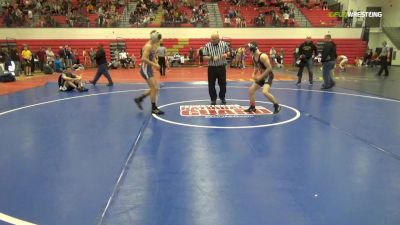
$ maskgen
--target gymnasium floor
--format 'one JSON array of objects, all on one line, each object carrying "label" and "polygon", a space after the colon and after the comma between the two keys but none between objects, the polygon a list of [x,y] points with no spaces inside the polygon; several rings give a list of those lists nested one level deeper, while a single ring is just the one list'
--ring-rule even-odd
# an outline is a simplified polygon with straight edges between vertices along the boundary
[{"label": "gymnasium floor", "polygon": [[[294,73],[291,69],[278,71],[272,92],[284,106],[279,115],[266,114],[225,116],[182,116],[182,108],[208,104],[208,94],[205,79],[205,68],[186,69],[172,69],[168,78],[162,78],[164,82],[158,103],[167,114],[159,117],[150,116],[148,102],[143,112],[138,110],[131,100],[146,88],[136,72],[119,70],[114,72],[116,86],[108,88],[103,85],[92,87],[89,93],[58,93],[54,77],[39,77],[23,82],[35,83],[36,88],[16,92],[12,87],[3,85],[7,90],[0,98],[1,153],[0,158],[0,224],[26,224],[61,225],[121,225],[125,224],[152,225],[330,225],[395,225],[400,224],[400,91],[399,68],[393,67],[389,78],[375,77],[376,69],[350,69],[345,73],[337,73],[338,86],[331,91],[320,91],[320,73],[316,67],[316,84],[310,88],[305,81],[301,88],[294,85]],[[247,106],[248,70],[229,70],[228,104],[234,107]],[[258,106],[272,110],[271,105],[258,93]],[[94,71],[83,71],[86,80]]]}]

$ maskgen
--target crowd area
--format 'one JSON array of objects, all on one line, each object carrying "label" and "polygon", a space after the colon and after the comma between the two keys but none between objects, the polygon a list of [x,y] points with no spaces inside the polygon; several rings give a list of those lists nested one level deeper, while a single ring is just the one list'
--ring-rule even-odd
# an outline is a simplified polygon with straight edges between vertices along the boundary
[{"label": "crowd area", "polygon": [[[162,17],[159,22],[159,25],[165,27],[175,27],[184,24],[190,24],[196,27],[207,27],[210,20],[206,2],[211,0],[135,0],[0,0],[0,26],[12,27],[119,27],[122,21],[124,8],[128,8],[127,23],[135,27],[145,27],[154,21],[157,13],[161,10]],[[223,16],[222,20],[224,27],[246,27],[250,24],[256,27],[264,27],[268,26],[277,27],[293,27],[297,25],[296,11],[296,7],[303,8],[328,10],[328,5],[327,1],[319,0],[314,1],[304,0],[295,0],[292,5],[283,0],[214,0],[211,2],[224,2],[228,4],[220,9],[220,12]],[[337,19],[342,21],[341,25],[345,27],[351,27],[360,21],[354,21],[352,16]],[[130,2],[136,2],[136,7],[134,10],[129,8]],[[342,13],[347,14],[347,10]],[[353,13],[353,9],[349,12]]]},{"label": "crowd area", "polygon": [[[274,27],[291,27],[295,26],[295,11],[293,6],[289,6],[288,3],[281,0],[229,0],[229,7],[224,7],[224,26],[229,27],[233,26],[240,27],[247,27],[248,22],[250,22],[246,20],[250,19],[252,24],[257,27],[273,26]],[[243,12],[242,9],[248,10],[249,6],[253,10],[257,12],[257,16],[250,18],[245,14],[249,12]]]},{"label": "crowd area", "polygon": [[[77,0],[73,2],[72,0],[30,0],[20,1],[16,0],[10,1],[3,0],[1,4],[1,16],[6,27],[58,27],[65,23],[70,27],[90,27],[90,17],[94,16],[96,20],[95,21],[97,27],[116,27],[118,24],[122,16],[119,9],[123,8],[130,1],[124,0]],[[56,16],[63,16],[66,21],[60,21],[56,20]]]}]

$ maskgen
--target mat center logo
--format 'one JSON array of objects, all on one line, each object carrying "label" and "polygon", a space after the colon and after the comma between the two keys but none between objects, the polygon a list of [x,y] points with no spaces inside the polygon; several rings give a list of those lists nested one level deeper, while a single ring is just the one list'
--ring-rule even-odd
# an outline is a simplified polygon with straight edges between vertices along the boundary
[{"label": "mat center logo", "polygon": [[248,108],[243,106],[236,104],[234,105],[218,105],[214,106],[208,105],[180,105],[180,115],[183,117],[194,117],[217,118],[221,118],[244,117],[251,117],[265,115],[270,115],[273,113],[266,108],[262,106],[256,106],[256,112],[249,113],[244,111]]}]

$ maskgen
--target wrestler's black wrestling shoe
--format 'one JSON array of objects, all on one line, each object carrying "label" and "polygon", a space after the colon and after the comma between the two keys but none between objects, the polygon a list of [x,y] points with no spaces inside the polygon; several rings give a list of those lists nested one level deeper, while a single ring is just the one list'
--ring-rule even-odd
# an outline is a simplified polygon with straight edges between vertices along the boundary
[{"label": "wrestler's black wrestling shoe", "polygon": [[282,107],[278,104],[274,104],[274,110],[273,114],[278,114],[280,112],[281,108]]},{"label": "wrestler's black wrestling shoe", "polygon": [[159,115],[164,115],[165,113],[159,109],[157,108],[153,109],[152,110],[152,114]]},{"label": "wrestler's black wrestling shoe", "polygon": [[248,109],[244,110],[244,112],[249,113],[255,113],[256,112],[256,108],[254,106],[250,106]]}]

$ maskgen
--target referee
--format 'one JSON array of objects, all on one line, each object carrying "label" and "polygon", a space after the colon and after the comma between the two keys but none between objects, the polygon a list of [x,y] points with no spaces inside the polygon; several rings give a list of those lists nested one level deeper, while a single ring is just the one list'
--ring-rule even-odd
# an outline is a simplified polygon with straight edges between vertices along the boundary
[{"label": "referee", "polygon": [[226,68],[227,62],[226,58],[230,55],[229,51],[229,47],[227,43],[222,40],[221,42],[218,34],[213,34],[211,37],[211,41],[206,44],[203,50],[203,54],[204,54],[203,58],[208,62],[208,83],[209,93],[211,100],[211,105],[216,105],[217,93],[215,87],[216,80],[218,80],[218,84],[220,88],[219,97],[221,101],[221,104],[226,105],[225,93],[226,95]]},{"label": "referee", "polygon": [[158,64],[160,65],[160,69],[159,69],[161,77],[166,75],[166,59],[167,51],[165,47],[164,48],[163,43],[160,43],[160,47],[158,47],[156,53],[158,60]]},{"label": "referee", "polygon": [[384,70],[385,72],[384,76],[389,76],[388,65],[390,62],[390,50],[388,46],[387,48],[387,42],[385,41],[384,40],[382,44],[383,46],[383,47],[379,57],[381,65],[380,69],[377,75],[380,76]]}]

